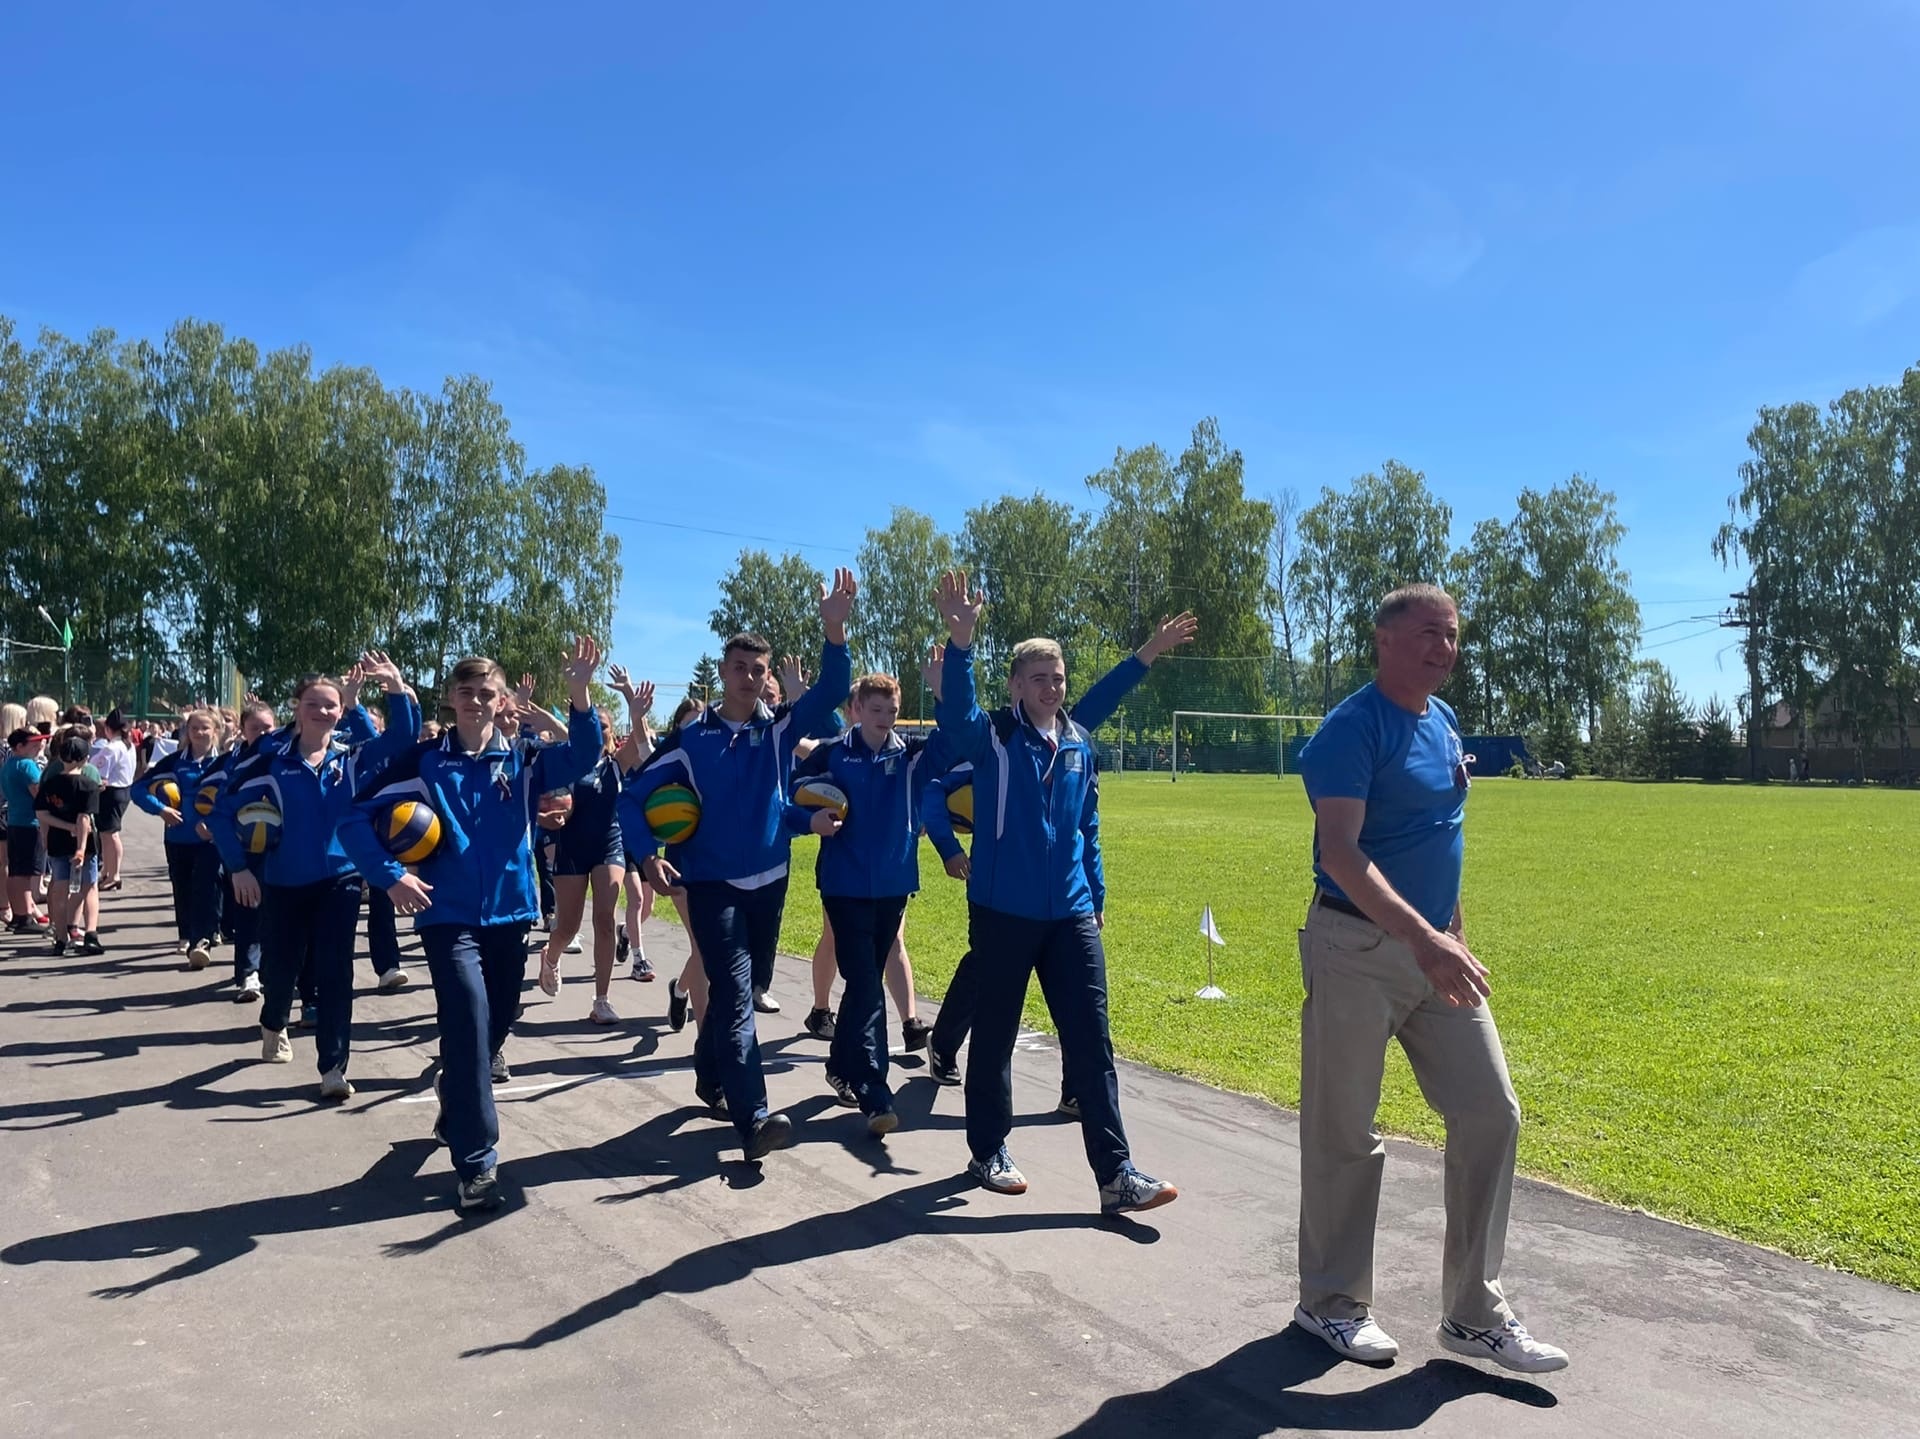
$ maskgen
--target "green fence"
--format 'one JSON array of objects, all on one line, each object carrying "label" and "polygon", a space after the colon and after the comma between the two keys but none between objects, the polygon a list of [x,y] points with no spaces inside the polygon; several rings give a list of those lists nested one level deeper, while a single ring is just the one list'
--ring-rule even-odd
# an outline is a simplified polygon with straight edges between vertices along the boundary
[{"label": "green fence", "polygon": [[64,708],[77,703],[100,715],[117,706],[130,715],[146,716],[169,707],[178,709],[202,698],[226,705],[236,704],[245,688],[226,661],[167,650],[132,653],[77,647],[69,649],[0,636],[0,702],[24,703],[36,694],[52,697]]}]

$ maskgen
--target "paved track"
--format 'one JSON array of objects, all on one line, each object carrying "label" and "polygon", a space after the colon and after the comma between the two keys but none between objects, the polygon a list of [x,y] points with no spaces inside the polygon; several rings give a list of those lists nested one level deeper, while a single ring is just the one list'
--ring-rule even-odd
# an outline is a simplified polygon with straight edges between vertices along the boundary
[{"label": "paved track", "polygon": [[[1396,1431],[1479,1436],[1889,1436],[1920,1433],[1920,1298],[1528,1183],[1516,1195],[1507,1280],[1524,1318],[1573,1353],[1573,1368],[1534,1384],[1443,1356],[1432,1339],[1441,1225],[1438,1155],[1397,1143],[1382,1207],[1379,1316],[1404,1347],[1392,1369],[1346,1365],[1288,1327],[1297,1172],[1293,1115],[1142,1068],[1122,1069],[1124,1109],[1141,1164],[1182,1184],[1183,1199],[1141,1222],[1101,1222],[1075,1128],[1050,1116],[1058,1057],[1041,1041],[1019,1055],[1015,1154],[1033,1185],[1025,1198],[992,1197],[966,1186],[959,1096],[907,1069],[898,1102],[907,1126],[883,1145],[824,1097],[821,1045],[800,1034],[806,966],[782,961],[782,1013],[762,1025],[774,1102],[802,1121],[799,1145],[755,1169],[691,1100],[690,1038],[664,1026],[665,986],[616,981],[622,1028],[588,1026],[588,962],[575,958],[557,1001],[531,991],[501,1109],[510,1209],[486,1224],[452,1216],[450,1170],[430,1141],[431,991],[374,994],[362,960],[351,1103],[321,1108],[306,1039],[289,1068],[259,1065],[255,1010],[229,1003],[222,962],[196,976],[171,954],[157,828],[133,816],[127,891],[108,898],[110,956],[59,961],[23,939],[0,942],[0,1435],[952,1435],[1248,1435]],[[678,930],[661,925],[647,939],[663,973],[677,967]]]}]

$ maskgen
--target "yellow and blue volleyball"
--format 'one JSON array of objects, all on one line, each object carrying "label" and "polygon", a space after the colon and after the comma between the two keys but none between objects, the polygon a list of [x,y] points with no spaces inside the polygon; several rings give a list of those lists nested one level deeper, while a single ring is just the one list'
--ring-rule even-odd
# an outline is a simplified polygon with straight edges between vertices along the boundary
[{"label": "yellow and blue volleyball", "polygon": [[203,783],[195,794],[194,805],[196,813],[202,817],[211,816],[222,788],[218,781]]},{"label": "yellow and blue volleyball", "polygon": [[170,779],[164,779],[153,785],[150,791],[152,795],[164,807],[178,810],[181,805],[181,793],[177,783]]},{"label": "yellow and blue volleyball", "polygon": [[416,865],[423,862],[433,854],[443,836],[440,818],[424,801],[403,798],[389,807],[379,828],[379,835],[388,853],[402,865]]},{"label": "yellow and blue volleyball", "polygon": [[277,807],[268,800],[255,800],[241,806],[237,813],[236,824],[242,849],[249,855],[263,855],[279,845],[282,829],[282,816]]},{"label": "yellow and blue volleyball", "polygon": [[808,778],[794,788],[794,802],[804,808],[829,810],[842,820],[846,818],[849,806],[847,795],[840,787],[823,778]]},{"label": "yellow and blue volleyball", "polygon": [[653,791],[645,801],[644,810],[647,823],[655,838],[666,844],[682,844],[693,835],[699,824],[701,809],[700,797],[688,786],[676,783],[664,785]]},{"label": "yellow and blue volleyball", "polygon": [[974,826],[974,793],[972,784],[968,783],[950,790],[946,796],[946,807],[951,827],[956,834],[971,834]]}]

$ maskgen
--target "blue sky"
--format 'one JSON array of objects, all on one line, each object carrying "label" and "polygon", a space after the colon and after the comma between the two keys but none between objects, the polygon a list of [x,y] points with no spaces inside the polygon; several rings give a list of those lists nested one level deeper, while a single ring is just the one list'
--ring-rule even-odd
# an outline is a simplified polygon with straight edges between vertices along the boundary
[{"label": "blue sky", "polygon": [[[1756,407],[1891,379],[1920,358],[1920,3],[1658,6],[1161,4],[576,6],[563,16],[485,5],[12,7],[0,21],[0,124],[9,138],[0,226],[0,309],[26,326],[155,335],[186,314],[423,388],[470,369],[492,380],[533,463],[591,462],[616,514],[774,537],[831,566],[897,503],[957,526],[964,509],[1009,489],[1084,500],[1083,478],[1125,444],[1178,445],[1207,413],[1246,455],[1251,490],[1315,492],[1394,457],[1420,468],[1455,511],[1457,531],[1578,470],[1618,493],[1649,646],[1698,698],[1743,688],[1730,632],[1684,623],[1737,585],[1708,555]],[[742,541],[618,519],[627,569],[615,649],[638,673],[680,683],[704,647],[715,583]]]}]

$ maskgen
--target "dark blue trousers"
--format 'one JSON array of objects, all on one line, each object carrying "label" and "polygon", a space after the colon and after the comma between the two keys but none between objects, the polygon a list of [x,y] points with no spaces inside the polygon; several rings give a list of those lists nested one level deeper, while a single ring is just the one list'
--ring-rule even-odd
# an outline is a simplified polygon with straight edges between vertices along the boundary
[{"label": "dark blue trousers", "polygon": [[491,1056],[504,1045],[517,1014],[528,954],[526,924],[480,926],[429,924],[419,930],[434,989],[439,1030],[441,1131],[460,1179],[471,1179],[497,1164],[498,1123],[490,1076]]},{"label": "dark blue trousers", "polygon": [[828,1071],[851,1086],[864,1113],[872,1114],[891,1108],[894,1099],[888,1084],[889,1059],[883,977],[887,956],[896,938],[909,897],[905,896],[869,899],[822,895],[823,907],[834,938],[837,966],[845,984],[828,1061]]},{"label": "dark blue trousers", "polygon": [[382,977],[402,966],[395,908],[387,893],[375,884],[367,887],[366,911],[366,927],[369,956],[376,974]]},{"label": "dark blue trousers", "polygon": [[[981,969],[974,952],[970,949],[959,962],[941,1001],[929,1039],[931,1051],[949,1062],[955,1060],[974,1023]],[[1068,1077],[1068,1063],[1064,1055],[1065,1043],[1063,1038],[1062,1099],[1070,1098],[1073,1092]]]},{"label": "dark blue trousers", "polygon": [[970,946],[979,970],[978,993],[965,1090],[968,1143],[974,1158],[990,1158],[1005,1142],[1012,1126],[1011,1060],[1021,1023],[1029,976],[1036,975],[1059,1034],[1068,1089],[1080,1100],[1084,1148],[1097,1182],[1104,1184],[1131,1160],[1122,1122],[1108,1023],[1104,950],[1093,914],[1038,921],[1009,914],[970,904]]},{"label": "dark blue trousers", "polygon": [[220,866],[217,851],[210,842],[168,844],[164,846],[172,894],[178,938],[190,942],[214,942],[219,935],[221,898]]},{"label": "dark blue trousers", "polygon": [[700,1026],[694,1050],[696,1080],[706,1089],[720,1088],[725,1094],[731,1119],[744,1138],[769,1112],[752,1002],[755,973],[763,958],[769,974],[777,946],[787,884],[784,878],[750,891],[724,882],[698,882],[685,885],[693,936],[700,950],[709,987],[706,1021]]},{"label": "dark blue trousers", "polygon": [[298,886],[266,886],[265,911],[261,919],[263,994],[260,1021],[266,1029],[285,1030],[293,996],[303,968],[311,963],[319,1012],[315,1036],[319,1072],[346,1067],[349,1056],[353,1000],[352,963],[359,905],[359,878],[352,874]]},{"label": "dark blue trousers", "polygon": [[262,905],[250,908],[236,903],[234,914],[234,976],[237,984],[249,975],[258,973],[261,966],[259,947],[262,930],[262,916],[266,900],[266,889],[262,884]]}]

